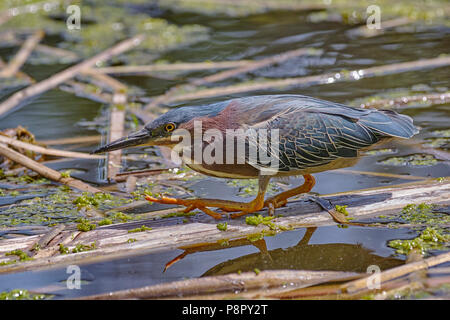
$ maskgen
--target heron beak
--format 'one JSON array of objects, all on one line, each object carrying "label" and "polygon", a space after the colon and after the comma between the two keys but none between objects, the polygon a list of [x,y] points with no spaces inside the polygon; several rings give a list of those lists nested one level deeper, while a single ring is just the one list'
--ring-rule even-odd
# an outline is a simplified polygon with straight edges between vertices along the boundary
[{"label": "heron beak", "polygon": [[91,152],[92,154],[107,152],[125,148],[142,145],[156,145],[165,144],[164,141],[158,141],[161,140],[167,140],[161,138],[153,137],[149,131],[144,128],[144,129],[132,133],[126,137],[121,138],[108,144],[97,149]]}]

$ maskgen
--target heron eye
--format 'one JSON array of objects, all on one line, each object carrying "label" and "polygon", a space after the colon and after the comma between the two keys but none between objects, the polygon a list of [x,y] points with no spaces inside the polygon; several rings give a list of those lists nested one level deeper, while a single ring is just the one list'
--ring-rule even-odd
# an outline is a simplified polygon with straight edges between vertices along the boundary
[{"label": "heron eye", "polygon": [[164,128],[166,132],[170,132],[174,130],[175,128],[175,124],[171,123],[167,123]]}]

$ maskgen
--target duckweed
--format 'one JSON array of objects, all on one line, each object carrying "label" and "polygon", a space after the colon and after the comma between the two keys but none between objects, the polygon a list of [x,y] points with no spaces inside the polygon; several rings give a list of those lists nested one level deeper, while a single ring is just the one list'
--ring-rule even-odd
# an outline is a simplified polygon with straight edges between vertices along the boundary
[{"label": "duckweed", "polygon": [[339,205],[335,205],[335,207],[336,211],[337,211],[345,215],[346,216],[350,215],[349,214],[346,208],[349,206],[345,205],[341,206]]},{"label": "duckweed", "polygon": [[438,164],[440,161],[430,154],[414,154],[414,155],[394,157],[391,157],[381,161],[379,163],[384,165],[403,166],[432,166]]},{"label": "duckweed", "polygon": [[153,229],[144,225],[141,226],[141,227],[129,230],[128,229],[128,233],[144,232],[145,231],[151,230]]},{"label": "duckweed", "polygon": [[421,254],[425,254],[429,250],[434,249],[441,250],[447,248],[449,244],[450,239],[450,235],[445,235],[436,229],[431,227],[427,227],[419,236],[413,239],[409,240],[393,240],[388,243],[389,246],[395,249],[397,253],[407,255],[413,250],[418,250]]}]

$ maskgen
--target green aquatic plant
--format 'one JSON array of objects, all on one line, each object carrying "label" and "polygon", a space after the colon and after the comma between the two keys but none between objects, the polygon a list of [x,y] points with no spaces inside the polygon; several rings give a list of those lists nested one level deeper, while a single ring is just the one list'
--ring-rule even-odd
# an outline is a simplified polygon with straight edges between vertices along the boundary
[{"label": "green aquatic plant", "polygon": [[424,230],[423,230],[419,236],[413,239],[407,240],[393,240],[389,241],[388,246],[395,248],[397,253],[407,255],[413,250],[418,250],[421,254],[425,254],[429,250],[435,249],[438,250],[443,250],[449,247],[450,236],[442,233],[442,232],[432,227],[428,227]]},{"label": "green aquatic plant", "polygon": [[52,295],[37,294],[31,293],[27,290],[23,289],[13,289],[15,290],[0,292],[0,300],[39,300],[48,299],[52,297]]},{"label": "green aquatic plant", "polygon": [[432,166],[438,164],[440,161],[430,154],[416,154],[412,155],[395,157],[391,157],[381,161],[379,163],[384,165],[403,166]]},{"label": "green aquatic plant", "polygon": [[94,242],[89,245],[81,244],[76,244],[74,248],[72,249],[71,253],[77,253],[81,252],[90,251],[96,249],[97,247],[95,242]]},{"label": "green aquatic plant", "polygon": [[74,248],[71,250],[67,247],[62,244],[59,244],[59,250],[60,254],[65,254],[76,253],[93,250],[97,248],[96,243],[94,242],[89,245],[81,244],[80,243],[76,244]]},{"label": "green aquatic plant", "polygon": [[113,224],[113,221],[111,219],[107,218],[104,219],[98,222],[98,226],[109,225]]}]

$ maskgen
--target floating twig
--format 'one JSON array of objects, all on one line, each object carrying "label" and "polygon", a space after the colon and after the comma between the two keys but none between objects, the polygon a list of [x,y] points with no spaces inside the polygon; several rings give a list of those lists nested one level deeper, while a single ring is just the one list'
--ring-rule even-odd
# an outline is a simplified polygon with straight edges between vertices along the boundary
[{"label": "floating twig", "polygon": [[[125,110],[121,110],[116,107],[113,107],[110,114],[109,138],[109,142],[116,140],[123,137],[124,135],[125,114]],[[107,176],[108,180],[115,179],[116,174],[120,171],[121,165],[121,160],[122,150],[120,149],[108,153],[107,170]]]},{"label": "floating twig", "polygon": [[404,96],[404,97],[389,99],[382,99],[371,102],[360,103],[360,108],[383,108],[400,107],[407,106],[411,103],[427,103],[432,105],[447,104],[450,100],[450,92],[443,93],[421,94],[420,95]]},{"label": "floating twig", "polygon": [[414,21],[407,17],[402,17],[394,19],[380,22],[380,29],[374,28],[370,30],[366,24],[362,26],[349,30],[345,33],[351,37],[355,37],[356,36],[368,38],[384,34],[387,29],[391,29],[396,27],[405,25],[413,22]]}]

